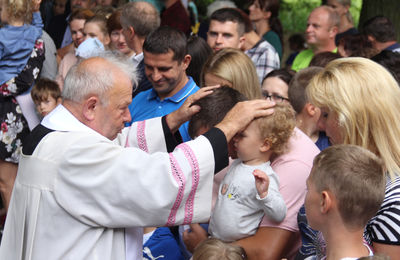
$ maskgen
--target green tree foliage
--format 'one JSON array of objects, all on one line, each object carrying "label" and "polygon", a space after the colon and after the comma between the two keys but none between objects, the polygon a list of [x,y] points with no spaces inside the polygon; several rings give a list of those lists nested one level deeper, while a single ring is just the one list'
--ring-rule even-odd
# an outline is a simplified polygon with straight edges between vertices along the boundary
[{"label": "green tree foliage", "polygon": [[321,0],[287,0],[281,1],[280,14],[280,18],[283,27],[286,33],[304,32],[306,27],[307,21],[308,16],[312,10],[321,4]]},{"label": "green tree foliage", "polygon": [[[307,21],[308,16],[313,9],[325,2],[320,0],[283,0],[281,2],[280,17],[285,33],[295,33],[304,32],[306,27]],[[357,27],[359,19],[362,2],[362,0],[351,0],[352,4],[350,10],[354,21],[355,27]]]},{"label": "green tree foliage", "polygon": [[[308,15],[314,8],[320,5],[325,1],[323,0],[281,0],[280,17],[285,34],[304,32],[306,27]],[[352,5],[350,9],[354,20],[355,25],[357,28],[362,2],[362,0],[352,0]],[[206,14],[207,6],[215,0],[193,0],[198,8],[200,16],[204,18]],[[248,10],[248,8],[252,1],[250,0],[233,0],[238,7],[246,11]],[[400,1],[398,0],[393,0],[396,1]]]}]

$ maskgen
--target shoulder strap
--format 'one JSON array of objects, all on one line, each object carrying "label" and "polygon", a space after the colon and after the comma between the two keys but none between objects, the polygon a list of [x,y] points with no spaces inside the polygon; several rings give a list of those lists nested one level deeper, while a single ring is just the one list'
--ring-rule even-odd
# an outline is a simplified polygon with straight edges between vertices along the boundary
[{"label": "shoulder strap", "polygon": [[23,146],[22,151],[24,155],[32,155],[33,152],[39,143],[43,138],[45,136],[49,133],[55,131],[50,129],[49,129],[40,124],[39,125],[35,127],[32,131],[25,139],[23,143]]}]

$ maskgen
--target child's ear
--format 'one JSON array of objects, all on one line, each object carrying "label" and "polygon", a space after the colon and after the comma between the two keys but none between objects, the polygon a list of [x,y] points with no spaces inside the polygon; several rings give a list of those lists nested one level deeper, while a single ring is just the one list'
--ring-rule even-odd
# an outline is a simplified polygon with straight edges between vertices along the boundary
[{"label": "child's ear", "polygon": [[305,108],[305,109],[307,113],[310,117],[314,117],[317,113],[318,115],[318,110],[319,108],[310,103],[306,103]]},{"label": "child's ear", "polygon": [[269,151],[271,147],[271,143],[270,138],[266,138],[263,143],[260,147],[260,149],[259,147],[260,152],[265,152]]},{"label": "child's ear", "polygon": [[62,98],[60,97],[58,97],[56,101],[57,105],[61,103],[62,102]]},{"label": "child's ear", "polygon": [[333,194],[331,192],[327,191],[322,191],[321,193],[320,210],[322,214],[327,214],[332,207],[334,202]]}]

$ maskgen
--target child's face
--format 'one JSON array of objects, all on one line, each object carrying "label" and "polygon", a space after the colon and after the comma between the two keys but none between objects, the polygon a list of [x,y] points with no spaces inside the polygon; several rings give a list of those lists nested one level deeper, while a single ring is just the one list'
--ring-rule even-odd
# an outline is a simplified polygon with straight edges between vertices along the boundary
[{"label": "child's face", "polygon": [[57,100],[51,96],[50,95],[44,100],[37,104],[36,102],[36,107],[38,111],[43,117],[47,115],[49,113],[59,104],[61,100],[60,98]]},{"label": "child's face", "polygon": [[53,7],[53,12],[55,16],[58,15],[60,15],[64,13],[66,4],[66,0],[55,0]]},{"label": "child's face", "polygon": [[261,138],[260,131],[256,122],[253,121],[243,132],[237,134],[233,139],[234,146],[236,151],[237,151],[237,155],[244,163],[248,164],[264,162],[261,156],[263,154],[260,149],[265,145],[263,138]]},{"label": "child's face", "polygon": [[319,212],[320,200],[320,195],[315,186],[311,178],[309,176],[306,182],[307,188],[307,192],[305,200],[305,207],[308,224],[314,229],[319,230],[319,226],[318,221],[320,218]]}]

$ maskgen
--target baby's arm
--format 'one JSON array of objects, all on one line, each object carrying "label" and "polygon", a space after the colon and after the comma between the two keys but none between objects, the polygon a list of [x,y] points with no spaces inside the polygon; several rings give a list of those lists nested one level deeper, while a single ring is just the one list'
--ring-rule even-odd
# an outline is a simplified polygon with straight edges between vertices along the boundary
[{"label": "baby's arm", "polygon": [[261,202],[263,203],[263,209],[265,214],[272,220],[277,222],[281,222],[285,218],[286,214],[286,205],[284,201],[282,196],[279,191],[279,183],[277,177],[275,173],[269,176],[265,172],[258,170],[254,170],[253,174],[255,178],[255,183],[258,195],[257,198]]},{"label": "baby's arm", "polygon": [[255,182],[257,191],[260,198],[263,199],[268,195],[269,181],[270,183],[269,178],[267,175],[267,174],[260,170],[255,170],[254,169],[253,174],[255,178]]}]

